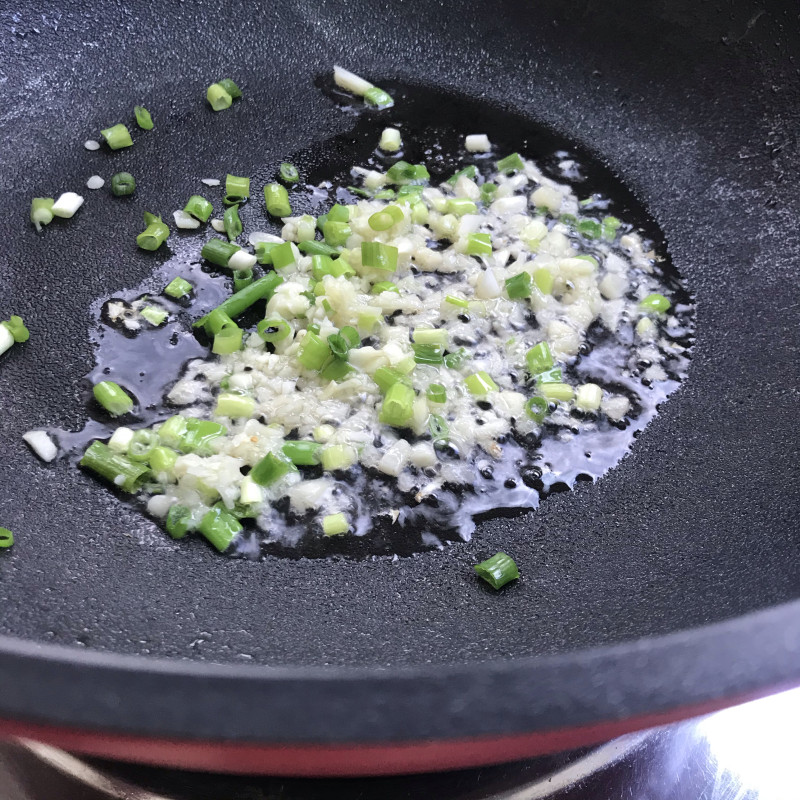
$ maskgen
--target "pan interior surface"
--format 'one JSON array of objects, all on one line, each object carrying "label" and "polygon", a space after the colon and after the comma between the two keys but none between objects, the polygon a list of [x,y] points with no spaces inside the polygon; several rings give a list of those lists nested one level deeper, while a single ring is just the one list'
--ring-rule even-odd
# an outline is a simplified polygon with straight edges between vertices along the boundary
[{"label": "pan interior surface", "polygon": [[[738,3],[733,15],[676,4],[610,4],[602,11],[509,3],[408,8],[416,24],[372,27],[365,47],[364,4],[284,4],[259,19],[220,28],[215,4],[167,4],[130,10],[74,3],[56,16],[0,11],[8,32],[0,45],[8,106],[0,125],[10,145],[0,156],[6,254],[0,266],[3,314],[20,313],[30,322],[31,340],[2,358],[0,444],[4,462],[0,524],[15,531],[18,544],[0,557],[0,635],[102,651],[228,663],[385,666],[464,663],[563,652],[690,628],[797,598],[798,584],[797,400],[799,307],[786,286],[796,283],[800,198],[796,147],[798,76],[785,65],[798,44],[777,4],[750,26],[755,7]],[[247,174],[253,164],[274,169],[289,153],[310,151],[337,135],[345,143],[355,121],[313,83],[337,61],[392,89],[393,81],[419,82],[509,110],[592,153],[628,186],[664,231],[672,259],[693,289],[698,307],[691,377],[652,422],[620,465],[599,482],[551,498],[536,512],[484,520],[471,542],[397,560],[222,560],[202,545],[174,547],[153,525],[64,462],[42,467],[27,451],[20,434],[38,426],[77,430],[83,421],[85,386],[77,379],[91,369],[90,303],[118,287],[136,287],[158,267],[158,258],[131,249],[142,211],[179,209],[204,175]],[[151,109],[157,128],[123,156],[141,187],[123,219],[115,202],[97,202],[37,237],[26,219],[29,197],[76,190],[95,172],[107,178],[121,165],[121,153],[85,152],[81,143],[124,117],[141,101]],[[513,555],[524,573],[521,582],[498,595],[471,577],[471,566],[500,549]],[[230,73],[246,92],[236,107],[213,117],[203,98],[207,84]]]}]

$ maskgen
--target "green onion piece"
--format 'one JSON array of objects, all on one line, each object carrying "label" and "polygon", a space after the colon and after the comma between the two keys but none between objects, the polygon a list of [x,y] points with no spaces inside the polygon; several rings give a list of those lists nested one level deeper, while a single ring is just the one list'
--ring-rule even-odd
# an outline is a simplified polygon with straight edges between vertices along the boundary
[{"label": "green onion piece", "polygon": [[429,181],[430,175],[427,169],[424,165],[413,165],[405,161],[401,160],[392,165],[387,171],[386,175],[389,182],[400,185]]},{"label": "green onion piece", "polygon": [[438,414],[431,414],[428,421],[428,428],[432,438],[434,445],[446,445],[449,441],[449,427],[445,418]]},{"label": "green onion piece", "polygon": [[394,272],[397,268],[398,249],[396,247],[378,242],[369,242],[365,241],[361,243],[362,266],[375,268],[391,272]]},{"label": "green onion piece", "polygon": [[497,162],[496,165],[498,171],[504,174],[509,174],[513,172],[520,172],[524,170],[524,162],[519,153],[515,152]]},{"label": "green onion piece", "polygon": [[339,256],[339,251],[335,248],[325,243],[309,239],[309,240],[302,241],[297,244],[298,249],[303,253],[309,255],[325,255],[331,257]]},{"label": "green onion piece", "polygon": [[385,128],[382,132],[378,147],[385,152],[396,152],[402,147],[402,141],[400,131],[395,128]]},{"label": "green onion piece", "polygon": [[377,368],[372,377],[375,382],[383,394],[386,394],[395,383],[400,382],[408,384],[408,377],[401,371],[394,367],[384,367]]},{"label": "green onion piece", "polygon": [[203,245],[200,253],[201,257],[220,267],[227,267],[232,255],[242,249],[237,245],[233,244],[220,239],[212,238]]},{"label": "green onion piece", "polygon": [[[200,455],[210,455],[214,454],[213,441],[226,434],[228,429],[221,424],[212,421],[195,418],[184,418],[186,423],[186,431],[181,438],[179,448],[183,453],[196,453]],[[160,437],[163,430],[159,430]]]},{"label": "green onion piece", "polygon": [[121,123],[102,130],[101,134],[106,141],[110,149],[115,150],[131,146],[133,143],[131,136],[126,126]]},{"label": "green onion piece", "polygon": [[590,239],[597,239],[601,237],[602,233],[601,224],[595,220],[587,219],[583,219],[577,222],[577,229],[580,234]]},{"label": "green onion piece", "polygon": [[250,285],[254,279],[254,273],[252,269],[246,270],[236,270],[233,275],[234,291],[236,292],[240,291]]},{"label": "green onion piece", "polygon": [[452,305],[462,308],[466,309],[469,307],[469,303],[467,300],[450,295],[445,296],[445,302]]},{"label": "green onion piece", "polygon": [[645,311],[660,313],[666,312],[670,307],[671,303],[663,294],[653,293],[644,298],[639,304],[640,308]]},{"label": "green onion piece", "polygon": [[297,468],[288,457],[283,454],[267,453],[252,469],[249,474],[253,481],[262,486],[270,486],[290,472],[297,472]]},{"label": "green onion piece", "polygon": [[497,385],[487,372],[483,371],[479,371],[466,377],[465,382],[470,393],[477,396],[482,396],[487,394],[492,391],[497,391],[499,387]]},{"label": "green onion piece", "polygon": [[535,375],[544,372],[554,366],[554,360],[548,343],[543,341],[528,350],[526,354],[526,362],[528,370],[531,375]]},{"label": "green onion piece", "polygon": [[477,177],[477,169],[475,165],[469,165],[453,174],[447,181],[447,183],[454,186],[459,178],[463,176],[473,180]]},{"label": "green onion piece", "polygon": [[541,383],[538,388],[542,395],[547,399],[559,402],[568,402],[572,400],[574,396],[574,391],[572,386],[564,383],[553,382],[553,383]]},{"label": "green onion piece", "polygon": [[248,417],[252,416],[255,405],[255,401],[253,397],[232,393],[223,393],[218,396],[214,412],[214,416],[224,416],[233,418],[240,417]]},{"label": "green onion piece", "polygon": [[212,353],[220,355],[226,355],[240,350],[242,346],[243,336],[243,331],[237,326],[229,326],[224,328],[214,335],[212,349]]},{"label": "green onion piece", "polygon": [[336,513],[325,516],[322,521],[323,534],[328,537],[346,534],[349,530],[350,526],[345,513]]},{"label": "green onion piece", "polygon": [[331,207],[326,216],[327,220],[335,222],[348,222],[350,218],[350,206],[337,203]]},{"label": "green onion piece", "polygon": [[54,202],[54,198],[33,198],[31,203],[30,218],[31,222],[35,225],[37,231],[41,231],[41,226],[49,224],[53,218],[52,209]]},{"label": "green onion piece", "polygon": [[173,539],[179,539],[184,537],[191,531],[195,529],[191,519],[191,511],[188,507],[177,504],[170,507],[166,517],[165,526],[168,533]]},{"label": "green onion piece", "polygon": [[343,257],[339,257],[336,261],[334,261],[329,274],[335,277],[343,277],[341,276],[350,277],[356,275],[355,270],[350,265],[348,261]]},{"label": "green onion piece", "polygon": [[473,214],[477,213],[477,207],[474,202],[466,198],[448,198],[445,212],[453,214],[458,217],[468,214]]},{"label": "green onion piece", "polygon": [[111,179],[111,191],[114,196],[128,196],[134,193],[136,186],[136,182],[134,176],[128,172],[120,172],[113,175]]},{"label": "green onion piece", "polygon": [[352,232],[350,226],[346,222],[332,221],[329,218],[323,225],[323,233],[326,243],[334,247],[342,246],[346,244],[348,238]]},{"label": "green onion piece", "polygon": [[394,225],[394,221],[391,216],[383,211],[372,214],[368,219],[368,223],[371,228],[376,231],[386,231]]},{"label": "green onion piece", "polygon": [[145,230],[136,237],[137,246],[142,249],[150,251],[155,251],[165,242],[169,235],[169,229],[167,225],[159,220],[147,225]]},{"label": "green onion piece", "polygon": [[141,429],[135,431],[133,436],[128,446],[127,455],[130,460],[137,462],[148,462],[152,451],[158,445],[159,437],[155,432],[147,429]]},{"label": "green onion piece", "polygon": [[538,385],[551,383],[561,383],[563,379],[562,375],[562,371],[560,367],[552,367],[536,374],[536,384]]},{"label": "green onion piece", "polygon": [[213,310],[208,314],[206,329],[210,335],[214,335],[225,328],[230,327],[237,327],[237,325],[231,317],[221,307]]},{"label": "green onion piece", "polygon": [[447,347],[449,340],[449,335],[447,330],[440,328],[424,328],[418,327],[413,329],[412,333],[414,342],[420,344],[432,344],[437,345],[443,348]]},{"label": "green onion piece", "polygon": [[469,357],[469,356],[465,348],[459,348],[459,350],[446,354],[444,358],[445,367],[456,370],[460,369]]},{"label": "green onion piece", "polygon": [[333,274],[334,267],[334,263],[330,256],[321,254],[312,255],[312,263],[311,268],[313,278],[318,281],[321,281],[324,276]]},{"label": "green onion piece", "polygon": [[299,180],[299,171],[294,165],[288,162],[284,162],[280,164],[279,173],[280,180],[287,184],[296,184]]},{"label": "green onion piece", "polygon": [[143,213],[143,217],[145,226],[148,226],[158,222],[162,221],[161,215],[156,215],[146,211]]},{"label": "green onion piece", "polygon": [[485,206],[489,206],[494,200],[498,187],[495,183],[488,182],[481,185],[481,192],[480,201]]},{"label": "green onion piece", "polygon": [[258,263],[264,265],[272,265],[272,260],[271,251],[281,243],[279,242],[257,242],[254,247]]},{"label": "green onion piece", "polygon": [[291,217],[292,211],[288,195],[286,188],[277,183],[271,183],[264,186],[264,194],[267,211],[271,216],[280,217]]},{"label": "green onion piece", "polygon": [[150,112],[143,106],[139,105],[134,105],[134,112],[137,124],[142,130],[149,130],[153,129],[154,125]]},{"label": "green onion piece", "polygon": [[554,286],[554,277],[550,270],[543,268],[534,269],[533,276],[533,282],[537,289],[543,294],[551,294]]},{"label": "green onion piece", "polygon": [[298,354],[298,360],[303,367],[310,370],[320,370],[332,353],[327,342],[320,338],[318,334],[307,331],[301,342]]},{"label": "green onion piece", "polygon": [[397,381],[387,391],[381,408],[379,418],[381,422],[396,427],[405,426],[412,418],[415,395],[414,390],[405,382]]},{"label": "green onion piece", "polygon": [[346,190],[355,195],[368,199],[372,197],[372,193],[371,192],[361,188],[353,186],[348,186]]},{"label": "green onion piece", "polygon": [[161,325],[168,319],[168,314],[164,309],[151,305],[147,305],[142,308],[139,313],[142,317],[156,327]]},{"label": "green onion piece", "polygon": [[447,396],[446,388],[442,384],[436,383],[430,383],[427,389],[426,395],[429,402],[442,404],[446,402]]},{"label": "green onion piece", "polygon": [[223,213],[223,222],[226,234],[230,242],[238,237],[242,232],[243,228],[238,211],[238,205],[232,205]]},{"label": "green onion piece", "polygon": [[320,463],[320,453],[322,445],[313,441],[307,441],[287,440],[282,447],[283,454],[295,465],[312,466]]},{"label": "green onion piece", "polygon": [[248,198],[236,195],[225,194],[222,201],[224,207],[229,207],[233,205],[239,205],[243,203],[247,202]]},{"label": "green onion piece", "polygon": [[220,506],[215,506],[204,515],[198,527],[199,532],[220,552],[225,551],[236,537],[243,529],[241,523],[230,513]]},{"label": "green onion piece", "polygon": [[574,256],[575,259],[587,261],[593,265],[595,269],[600,265],[597,259],[592,256],[584,254]]},{"label": "green onion piece", "polygon": [[511,581],[519,578],[520,574],[514,561],[506,554],[502,552],[498,552],[497,554],[475,566],[475,572],[495,589],[498,590]]},{"label": "green onion piece", "polygon": [[505,280],[505,289],[510,299],[523,299],[529,297],[531,294],[532,279],[530,273],[524,271],[514,276]]},{"label": "green onion piece", "polygon": [[184,208],[184,212],[194,217],[202,222],[206,222],[213,211],[213,205],[203,197],[199,195],[193,195],[188,200]]},{"label": "green onion piece", "polygon": [[320,371],[320,375],[323,380],[328,381],[340,381],[346,378],[354,369],[343,359],[333,356],[326,361]]},{"label": "green onion piece", "polygon": [[354,447],[347,445],[332,445],[324,448],[321,452],[320,458],[323,469],[327,471],[334,471],[347,469],[355,464],[358,458],[358,454]]},{"label": "green onion piece", "polygon": [[266,342],[274,343],[286,339],[291,333],[291,327],[288,322],[279,318],[274,319],[265,319],[260,321],[257,326],[258,335]]},{"label": "green onion piece", "polygon": [[304,215],[297,221],[296,232],[296,238],[298,242],[309,241],[315,241],[316,225],[316,219],[310,215]]},{"label": "green onion piece", "polygon": [[218,84],[229,94],[232,99],[237,99],[242,97],[242,92],[235,82],[229,78],[219,80]]},{"label": "green onion piece", "polygon": [[295,263],[295,254],[291,242],[285,242],[278,245],[272,249],[271,254],[272,263],[275,269],[283,269]]},{"label": "green onion piece", "polygon": [[13,532],[6,528],[0,527],[0,549],[4,549],[9,548],[14,545],[14,536]]},{"label": "green onion piece", "polygon": [[613,216],[607,216],[602,219],[601,225],[602,231],[602,236],[605,240],[612,241],[616,238],[617,232],[622,222],[617,218]]},{"label": "green onion piece", "polygon": [[134,404],[133,399],[116,383],[112,381],[103,381],[93,386],[93,394],[98,403],[113,417],[121,416],[132,411]]},{"label": "green onion piece", "polygon": [[568,213],[564,213],[559,216],[559,221],[568,226],[573,227],[577,226],[577,217],[574,215]]},{"label": "green onion piece", "polygon": [[396,195],[397,201],[404,201],[412,203],[420,200],[424,187],[424,186],[416,184],[408,184],[400,186],[397,190]]},{"label": "green onion piece", "polygon": [[548,402],[542,397],[531,397],[526,402],[525,407],[525,411],[528,417],[538,423],[542,423],[546,416],[548,409]]},{"label": "green onion piece", "polygon": [[379,281],[371,286],[370,293],[373,294],[379,294],[386,291],[394,292],[399,295],[400,291],[396,284],[390,281]]},{"label": "green onion piece", "polygon": [[347,360],[350,347],[349,342],[340,334],[331,334],[327,339],[327,343],[333,356],[342,360]]},{"label": "green onion piece", "polygon": [[13,315],[8,319],[1,323],[8,331],[11,335],[15,343],[25,343],[30,337],[30,333],[21,316]]},{"label": "green onion piece", "polygon": [[361,344],[361,338],[356,329],[351,326],[345,326],[340,329],[339,333],[348,343],[351,348],[358,348]]},{"label": "green onion piece", "polygon": [[161,445],[156,445],[151,447],[148,457],[148,461],[151,471],[157,476],[166,474],[168,477],[172,475],[173,469],[178,456],[176,451]]},{"label": "green onion piece", "polygon": [[315,323],[308,325],[307,330],[310,333],[317,335],[320,333],[320,325],[316,323]]},{"label": "green onion piece", "polygon": [[184,435],[186,434],[188,428],[187,423],[187,418],[180,415],[176,415],[167,419],[159,428],[157,432],[160,439],[167,445],[174,448],[181,448]]},{"label": "green onion piece", "polygon": [[363,97],[368,104],[379,109],[383,109],[388,108],[394,105],[394,100],[388,93],[381,89],[373,86],[365,91]]},{"label": "green onion piece", "polygon": [[248,198],[250,195],[250,177],[240,177],[230,174],[226,174],[226,181],[225,186],[226,195],[239,198]]},{"label": "green onion piece", "polygon": [[467,236],[466,254],[471,255],[491,255],[493,249],[492,246],[491,235],[487,233],[474,233]]},{"label": "green onion piece", "polygon": [[208,102],[214,111],[219,111],[229,108],[232,104],[232,96],[218,83],[214,83],[208,87],[206,95]]},{"label": "green onion piece", "polygon": [[103,443],[95,440],[87,449],[79,463],[126,492],[135,493],[145,481],[149,473],[148,467],[143,463],[134,462],[125,456],[114,452]]}]

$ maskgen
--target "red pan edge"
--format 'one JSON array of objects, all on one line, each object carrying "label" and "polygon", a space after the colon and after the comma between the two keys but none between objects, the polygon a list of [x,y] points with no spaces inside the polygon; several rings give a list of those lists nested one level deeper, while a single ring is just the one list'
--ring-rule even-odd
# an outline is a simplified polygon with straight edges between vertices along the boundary
[{"label": "red pan edge", "polygon": [[80,754],[170,768],[222,773],[308,777],[376,776],[430,772],[490,765],[573,749],[606,741],[626,733],[667,724],[712,712],[792,687],[786,686],[730,698],[723,698],[660,712],[584,726],[518,735],[416,742],[398,742],[378,744],[265,744],[163,739],[58,727],[44,724],[0,720],[0,736],[23,737]]}]

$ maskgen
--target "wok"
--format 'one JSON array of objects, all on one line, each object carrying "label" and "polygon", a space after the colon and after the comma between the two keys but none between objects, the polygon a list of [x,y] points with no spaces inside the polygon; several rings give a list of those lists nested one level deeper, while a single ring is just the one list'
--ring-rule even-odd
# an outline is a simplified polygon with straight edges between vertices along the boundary
[{"label": "wok", "polygon": [[[0,312],[23,314],[33,335],[0,361],[0,523],[17,533],[16,547],[0,556],[0,730],[99,755],[193,768],[293,774],[391,773],[495,762],[580,745],[800,683],[800,593],[797,399],[800,313],[797,279],[800,174],[797,151],[800,32],[795,4],[771,2],[516,3],[340,2],[62,3],[0,3],[2,238]],[[530,125],[588,154],[631,190],[656,221],[696,300],[696,341],[689,378],[635,442],[630,454],[601,480],[549,498],[537,511],[483,519],[471,541],[403,558],[285,558],[251,561],[220,558],[200,542],[172,546],[148,521],[65,460],[39,464],[19,437],[33,427],[81,428],[86,412],[92,301],[143,281],[161,261],[132,246],[145,208],[179,209],[204,175],[253,174],[299,151],[337,159],[358,119],[339,108],[324,89],[333,62],[363,74],[401,98],[416,84],[474,110],[460,116],[465,129],[480,121],[519,119],[520,129],[503,131],[510,143]],[[140,183],[134,201],[124,207],[92,193],[75,218],[36,235],[26,219],[30,198],[79,188],[96,171],[107,178],[124,164]],[[86,152],[81,144],[105,126],[129,117],[134,102],[150,107],[157,128],[124,153]],[[471,576],[471,565],[500,549],[512,553],[524,572],[518,584],[496,594]],[[246,95],[228,111],[214,115],[203,100],[206,85],[230,75]]]}]

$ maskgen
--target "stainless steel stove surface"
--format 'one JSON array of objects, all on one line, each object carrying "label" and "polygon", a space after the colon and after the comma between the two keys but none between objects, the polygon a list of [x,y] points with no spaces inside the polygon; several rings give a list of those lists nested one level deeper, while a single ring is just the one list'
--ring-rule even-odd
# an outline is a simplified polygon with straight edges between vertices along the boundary
[{"label": "stainless steel stove surface", "polygon": [[0,742],[0,800],[617,800],[800,800],[800,784],[796,777],[796,762],[800,747],[800,688],[704,717],[626,736],[593,748],[494,767],[437,774],[371,779],[313,779],[255,778],[183,772],[76,757],[51,747],[24,740]]}]

